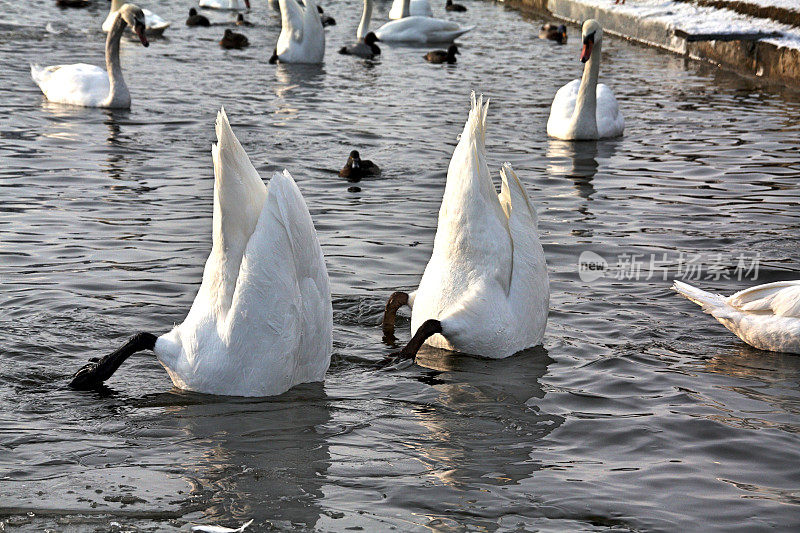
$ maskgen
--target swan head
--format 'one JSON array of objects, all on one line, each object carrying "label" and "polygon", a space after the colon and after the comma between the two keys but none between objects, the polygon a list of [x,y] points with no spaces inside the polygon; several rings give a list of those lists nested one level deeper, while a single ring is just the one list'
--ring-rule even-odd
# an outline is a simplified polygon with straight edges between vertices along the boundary
[{"label": "swan head", "polygon": [[590,59],[593,47],[602,40],[602,29],[599,23],[595,19],[590,19],[585,21],[582,27],[582,39],[583,45],[580,58],[581,62],[585,63]]},{"label": "swan head", "polygon": [[142,10],[137,6],[133,4],[124,4],[119,11],[119,16],[134,30],[143,46],[148,47],[149,43],[145,34],[146,25],[145,22],[145,16]]},{"label": "swan head", "polygon": [[364,38],[364,40],[365,44],[370,45],[380,41],[380,40],[376,35],[374,32],[370,31]]}]

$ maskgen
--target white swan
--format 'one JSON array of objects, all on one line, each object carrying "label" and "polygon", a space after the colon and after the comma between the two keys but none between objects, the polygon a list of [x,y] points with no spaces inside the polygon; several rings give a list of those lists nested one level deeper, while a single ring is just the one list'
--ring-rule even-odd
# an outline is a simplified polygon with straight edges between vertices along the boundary
[{"label": "white swan", "polygon": [[544,253],[537,234],[537,216],[522,184],[508,163],[501,169],[502,187],[498,196],[488,170],[485,154],[485,130],[488,105],[472,93],[472,109],[450,163],[432,253],[417,290],[413,294],[394,293],[387,303],[383,326],[387,338],[393,335],[395,312],[401,305],[408,304],[412,309],[411,328],[414,336],[401,353],[400,357],[413,357],[423,342],[436,347],[493,358],[503,358],[541,343],[546,326],[549,302],[549,285]]},{"label": "white swan", "polygon": [[199,7],[211,9],[230,10],[250,10],[250,0],[199,0]]},{"label": "white swan", "polygon": [[800,354],[800,280],[764,284],[738,292],[729,297],[722,296],[701,290],[679,281],[674,281],[673,289],[702,307],[703,311],[710,314],[747,344],[762,350]]},{"label": "white swan", "polygon": [[213,214],[213,245],[204,270],[202,283],[184,323],[158,338],[148,333],[139,333],[119,350],[81,369],[73,378],[71,386],[78,389],[95,388],[112,374],[127,357],[139,350],[152,349],[178,388],[204,393],[239,396],[267,396],[280,394],[300,383],[322,381],[329,366],[332,347],[332,309],[328,278],[323,256],[308,209],[298,188],[288,172],[275,173],[266,187],[231,129],[223,108],[217,116],[216,130],[218,144],[212,146],[215,180]]},{"label": "white swan", "polygon": [[389,20],[396,20],[410,16],[420,16],[433,17],[433,13],[430,5],[429,0],[410,0],[408,10],[404,13],[404,4],[403,0],[394,0],[389,13]]},{"label": "white swan", "polygon": [[145,16],[141,9],[132,4],[125,4],[116,13],[113,25],[107,36],[105,53],[106,69],[86,64],[59,65],[46,67],[31,64],[31,75],[49,101],[60,103],[91,107],[118,108],[129,108],[131,103],[130,93],[123,77],[119,56],[120,40],[126,26],[132,27],[145,47],[149,45],[145,33]]},{"label": "white swan", "polygon": [[574,80],[562,87],[556,94],[552,103],[547,128],[548,135],[563,140],[594,140],[622,135],[624,128],[624,120],[612,91],[604,84],[597,84],[601,59],[602,37],[602,28],[598,22],[590,19],[583,24],[582,33],[583,47],[580,61],[586,63],[581,81]]},{"label": "white swan", "polygon": [[[450,43],[460,36],[474,28],[474,26],[463,28],[456,23],[450,21],[424,16],[408,16],[385,24],[374,33],[381,41],[390,42],[400,42],[426,44],[431,43]],[[408,12],[409,0],[403,0],[403,12]]]},{"label": "white swan", "polygon": [[316,3],[312,0],[306,0],[305,7],[300,6],[297,0],[279,0],[282,28],[273,54],[268,62],[273,64],[279,61],[285,63],[297,63],[318,64],[323,62],[325,49],[325,34]]},{"label": "white swan", "polygon": [[[145,24],[147,36],[158,36],[162,35],[165,29],[169,27],[171,23],[165,20],[156,14],[146,9],[141,9],[145,17]],[[116,12],[124,5],[124,0],[111,0],[110,10],[102,25],[102,30],[107,33],[111,30]]]}]

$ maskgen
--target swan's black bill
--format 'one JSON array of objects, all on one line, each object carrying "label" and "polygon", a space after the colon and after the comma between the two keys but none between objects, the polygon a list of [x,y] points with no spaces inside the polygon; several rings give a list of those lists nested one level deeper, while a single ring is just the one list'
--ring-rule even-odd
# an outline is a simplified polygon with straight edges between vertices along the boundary
[{"label": "swan's black bill", "polygon": [[157,337],[151,333],[142,332],[135,335],[122,347],[98,360],[94,360],[83,367],[74,374],[69,384],[70,388],[78,390],[90,390],[100,388],[103,382],[110,378],[127,358],[138,351],[154,349]]}]

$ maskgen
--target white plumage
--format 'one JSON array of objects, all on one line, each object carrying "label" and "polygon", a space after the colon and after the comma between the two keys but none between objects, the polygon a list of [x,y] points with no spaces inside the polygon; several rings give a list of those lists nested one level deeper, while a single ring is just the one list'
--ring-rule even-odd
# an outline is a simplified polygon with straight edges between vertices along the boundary
[{"label": "white plumage", "polygon": [[424,44],[435,43],[450,43],[460,36],[472,30],[475,26],[461,27],[457,23],[446,20],[423,16],[411,16],[386,23],[375,32],[379,40],[387,42],[400,42]]},{"label": "white plumage", "polygon": [[[418,16],[433,17],[433,13],[430,5],[429,0],[410,0],[408,7],[408,13],[404,16]],[[394,0],[390,10],[388,19],[392,20],[397,20],[403,18],[404,0]]]},{"label": "white plumage", "polygon": [[501,169],[502,187],[498,196],[490,176],[485,157],[485,132],[488,101],[484,106],[482,98],[476,100],[473,92],[471,111],[449,166],[445,191],[440,210],[433,251],[417,290],[409,299],[412,310],[412,334],[428,319],[439,319],[443,333],[434,335],[425,341],[432,346],[494,358],[503,358],[541,343],[546,325],[549,302],[549,285],[544,253],[537,234],[537,216],[523,186],[508,163]]},{"label": "white plumage", "polygon": [[[612,90],[604,84],[598,84],[598,80],[602,46],[602,29],[597,21],[589,20],[583,24],[582,36],[584,43],[591,39],[588,51],[589,55],[581,80],[573,80],[559,89],[553,100],[547,126],[547,135],[564,140],[594,140],[622,135],[624,128],[624,120]],[[584,53],[587,53],[587,44],[584,44]]]},{"label": "white plumage", "polygon": [[278,60],[285,63],[297,63],[318,64],[323,62],[325,49],[325,32],[314,0],[306,0],[304,8],[295,0],[279,0],[282,23],[282,28],[276,45],[275,54]]},{"label": "white plumage", "polygon": [[[171,23],[162,18],[158,15],[146,9],[142,9],[145,19],[145,27],[148,36],[158,36],[162,35],[165,29],[169,27]],[[102,25],[102,30],[107,33],[111,30],[114,18],[117,12],[124,4],[124,0],[111,0],[109,12]]]},{"label": "white plumage", "polygon": [[702,307],[703,311],[711,315],[743,341],[752,346],[762,350],[800,354],[800,280],[764,284],[738,292],[727,298],[722,296],[704,291],[679,281],[674,281],[673,289]]},{"label": "white plumage", "polygon": [[203,8],[226,10],[244,10],[249,9],[244,0],[200,0],[199,6]]},{"label": "white plumage", "polygon": [[243,396],[267,396],[280,394],[299,383],[322,381],[329,366],[332,347],[332,309],[328,277],[323,256],[308,209],[298,188],[288,172],[275,173],[266,188],[233,132],[223,109],[218,115],[216,127],[218,142],[212,149],[215,177],[212,250],[206,263],[200,288],[185,321],[157,339],[154,351],[177,387],[203,393]]}]

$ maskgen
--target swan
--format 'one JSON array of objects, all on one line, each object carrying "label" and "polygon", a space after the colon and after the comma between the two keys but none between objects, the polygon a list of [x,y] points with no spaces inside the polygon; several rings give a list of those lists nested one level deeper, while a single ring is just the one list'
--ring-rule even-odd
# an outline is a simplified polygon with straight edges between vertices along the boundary
[{"label": "swan", "polygon": [[389,13],[389,20],[396,20],[411,16],[420,16],[433,17],[433,13],[430,5],[429,0],[410,0],[408,7],[405,9],[403,0],[394,0]]},{"label": "swan", "polygon": [[[161,36],[165,30],[169,27],[171,23],[165,20],[156,14],[146,9],[141,9],[145,17],[145,22],[146,32],[148,36]],[[107,33],[111,30],[116,12],[120,9],[123,4],[123,0],[110,0],[111,3],[109,12],[102,25],[102,30]]]},{"label": "swan", "polygon": [[738,292],[729,297],[713,294],[676,280],[672,288],[685,297],[701,306],[703,311],[711,315],[743,341],[759,350],[800,354],[800,280],[777,282],[760,285]]},{"label": "swan", "polygon": [[150,46],[145,34],[145,16],[142,10],[133,4],[125,4],[116,12],[114,22],[106,40],[106,70],[93,65],[82,64],[60,65],[45,67],[31,64],[31,75],[49,101],[60,103],[91,107],[118,108],[129,108],[131,103],[130,93],[123,78],[119,57],[120,39],[126,26],[133,28],[144,47]]},{"label": "swan", "polygon": [[139,333],[115,352],[85,366],[74,375],[70,387],[78,389],[94,389],[113,374],[126,358],[139,350],[153,350],[177,388],[203,393],[233,396],[269,396],[281,394],[297,384],[324,380],[332,352],[332,308],[328,277],[322,253],[308,209],[298,188],[288,171],[276,172],[266,187],[231,129],[223,108],[216,117],[217,144],[212,146],[215,180],[214,188],[212,249],[205,265],[202,283],[184,322],[159,338],[150,333]]},{"label": "swan", "polygon": [[352,55],[368,59],[373,59],[375,55],[380,55],[381,51],[379,47],[374,43],[380,40],[373,32],[369,32],[369,25],[373,9],[373,0],[364,0],[362,15],[357,31],[357,41],[353,44],[343,47],[339,50],[339,54]]},{"label": "swan", "polygon": [[389,298],[383,320],[384,335],[392,339],[396,312],[402,304],[412,307],[411,321],[412,339],[398,355],[402,358],[413,358],[423,342],[435,347],[494,358],[505,358],[523,349],[539,345],[543,339],[549,306],[549,285],[544,253],[537,234],[537,216],[522,184],[509,164],[505,163],[501,169],[502,187],[498,196],[489,174],[485,152],[485,131],[488,102],[484,105],[482,96],[477,102],[473,91],[470,114],[450,162],[432,253],[417,290],[411,294],[396,292]]},{"label": "swan", "polygon": [[296,0],[279,0],[282,28],[274,51],[268,62],[273,64],[279,61],[285,63],[297,63],[318,64],[323,62],[325,49],[325,35],[318,10],[314,0],[307,0],[302,8]]},{"label": "swan", "polygon": [[229,10],[250,10],[250,0],[199,0],[199,7],[210,9]]},{"label": "swan", "polygon": [[552,103],[547,128],[548,135],[563,140],[592,140],[620,136],[624,129],[624,120],[612,91],[606,85],[597,83],[601,59],[602,29],[597,21],[590,19],[583,24],[582,31],[583,47],[580,60],[586,63],[581,81],[574,80],[559,89]]},{"label": "swan", "polygon": [[[392,42],[401,42],[425,44],[430,43],[449,43],[474,28],[474,26],[463,28],[454,22],[425,16],[409,16],[385,24],[376,31],[376,35],[381,41]],[[408,11],[409,0],[402,0],[404,12]]]}]

